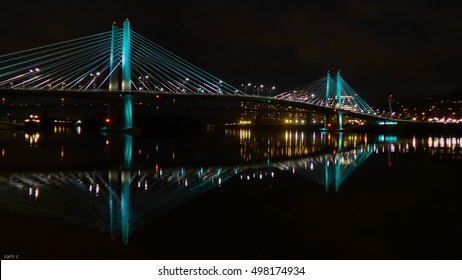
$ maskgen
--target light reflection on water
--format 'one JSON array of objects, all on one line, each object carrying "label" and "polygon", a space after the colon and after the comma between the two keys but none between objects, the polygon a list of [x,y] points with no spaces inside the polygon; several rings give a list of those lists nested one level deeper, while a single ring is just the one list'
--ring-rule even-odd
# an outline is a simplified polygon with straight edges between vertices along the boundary
[{"label": "light reflection on water", "polygon": [[[124,135],[114,135],[91,138],[88,143],[98,142],[98,145],[81,145],[78,153],[68,153],[76,143],[66,144],[69,138],[83,137],[82,129],[56,129],[52,132],[58,136],[65,134],[67,138],[54,138],[46,133],[24,133],[23,146],[47,152],[51,149],[57,149],[56,157],[63,163],[59,165],[36,161],[33,169],[28,164],[24,170],[15,165],[19,169],[0,174],[0,201],[3,206],[11,210],[42,216],[61,217],[73,224],[82,225],[108,232],[112,237],[121,235],[123,243],[128,243],[130,232],[148,223],[158,216],[189,201],[214,188],[225,187],[230,180],[252,181],[257,180],[271,180],[284,172],[305,179],[308,187],[340,192],[342,183],[374,154],[386,154],[388,168],[392,168],[392,161],[397,154],[420,153],[461,161],[462,138],[454,136],[435,136],[404,138],[398,136],[337,133],[325,133],[291,130],[275,132],[266,132],[246,130],[229,130],[219,131],[204,137],[212,139],[210,143],[225,139],[230,140],[217,151],[215,146],[211,147],[214,153],[208,155],[206,146],[194,147],[192,154],[182,146],[191,139],[170,143],[158,136],[140,141],[135,137]],[[23,157],[19,162],[35,160],[27,157],[27,153],[17,153],[10,147],[18,145],[18,136],[2,142],[2,166],[7,165],[12,158]],[[94,169],[80,167],[74,170],[72,164],[82,158],[91,161],[92,157],[85,157],[85,154],[102,153],[108,160]],[[207,154],[216,164],[203,165],[202,161],[207,162]],[[44,164],[50,171],[36,171]],[[225,162],[219,163],[222,156],[228,156]],[[187,158],[185,165],[181,160]]]}]

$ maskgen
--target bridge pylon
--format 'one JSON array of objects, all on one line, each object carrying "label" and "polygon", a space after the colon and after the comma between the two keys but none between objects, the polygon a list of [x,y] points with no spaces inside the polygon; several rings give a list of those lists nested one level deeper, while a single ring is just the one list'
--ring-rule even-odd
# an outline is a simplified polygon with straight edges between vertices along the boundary
[{"label": "bridge pylon", "polygon": [[[130,26],[129,20],[127,18],[123,24],[122,32],[119,32],[119,28],[114,23],[112,27],[112,34],[110,58],[109,90],[114,91],[131,92],[131,69]],[[133,128],[132,113],[132,96],[129,94],[123,94],[121,97],[121,101],[114,101],[109,104],[107,126],[107,130],[125,131]],[[119,69],[118,65],[114,65],[115,56],[119,53],[120,49],[121,61],[121,81],[119,81]]]},{"label": "bridge pylon", "polygon": [[[338,130],[343,130],[343,116],[341,111],[342,105],[342,80],[340,74],[340,70],[338,70],[336,80],[335,96],[332,94],[331,96],[331,81],[333,82],[329,71],[327,71],[326,84],[326,88],[324,100],[324,104],[327,106],[332,106],[337,115],[337,126]],[[323,130],[329,129],[329,124],[331,123],[332,117],[326,114],[324,121],[324,126]]]},{"label": "bridge pylon", "polygon": [[118,55],[119,44],[117,43],[119,42],[118,29],[119,29],[115,21],[112,26],[111,41],[111,47],[109,65],[110,69],[109,80],[109,91],[117,91],[119,90],[118,67],[116,67],[115,60]]},{"label": "bridge pylon", "polygon": [[130,36],[130,24],[128,19],[126,19],[123,24],[123,28],[121,44],[122,44],[121,49],[121,57],[122,77],[122,91],[131,91],[131,59]]},{"label": "bridge pylon", "polygon": [[[329,71],[327,71],[326,85],[325,102],[326,105],[329,104],[330,86],[331,76]],[[326,113],[324,120],[324,129],[328,129],[328,117]]]},{"label": "bridge pylon", "polygon": [[336,89],[337,105],[337,115],[338,129],[341,130],[343,129],[342,116],[342,112],[340,111],[342,106],[342,100],[341,95],[342,89],[340,71],[339,69],[337,73],[336,85]]}]

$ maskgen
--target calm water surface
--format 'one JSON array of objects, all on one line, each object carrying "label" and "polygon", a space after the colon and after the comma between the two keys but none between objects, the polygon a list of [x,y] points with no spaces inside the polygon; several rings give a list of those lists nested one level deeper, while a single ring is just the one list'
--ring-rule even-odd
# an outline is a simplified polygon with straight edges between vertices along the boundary
[{"label": "calm water surface", "polygon": [[2,225],[0,240],[3,255],[15,254],[25,259],[344,259],[462,259],[462,187],[462,135],[383,135],[325,132],[290,129],[266,131],[242,129],[177,130],[146,132],[138,136],[118,135],[105,135],[81,128],[55,127],[48,131],[17,132],[0,132],[0,214]]}]

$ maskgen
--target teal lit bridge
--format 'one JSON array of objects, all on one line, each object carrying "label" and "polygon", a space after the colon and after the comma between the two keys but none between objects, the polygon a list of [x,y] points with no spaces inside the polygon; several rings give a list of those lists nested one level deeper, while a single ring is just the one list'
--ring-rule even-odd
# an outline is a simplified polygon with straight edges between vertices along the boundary
[{"label": "teal lit bridge", "polygon": [[16,97],[21,96],[69,97],[98,99],[110,101],[108,115],[111,122],[107,124],[109,130],[129,130],[133,128],[133,103],[144,98],[173,98],[247,101],[259,103],[270,103],[317,111],[329,115],[336,116],[337,128],[342,129],[344,115],[365,120],[379,124],[396,124],[397,120],[377,115],[375,111],[340,77],[340,71],[333,77],[327,72],[327,76],[301,87],[272,96],[250,95],[242,91],[163,48],[139,34],[131,30],[129,21],[125,19],[122,28],[113,23],[111,31],[0,56],[0,92],[2,96]]}]

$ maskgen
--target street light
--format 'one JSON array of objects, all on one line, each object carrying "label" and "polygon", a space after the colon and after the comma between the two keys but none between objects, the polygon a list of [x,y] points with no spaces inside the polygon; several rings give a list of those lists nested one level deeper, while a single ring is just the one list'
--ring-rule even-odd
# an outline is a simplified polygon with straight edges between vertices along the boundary
[{"label": "street light", "polygon": [[144,76],[139,76],[138,78],[141,84],[141,87],[140,85],[139,90],[143,90],[145,87],[148,91],[149,89],[147,85],[147,81],[149,77],[150,76],[146,75]]},{"label": "street light", "polygon": [[31,69],[28,71],[34,75],[34,73],[39,72],[40,72],[40,69],[38,68],[34,68],[36,69]]},{"label": "street light", "polygon": [[260,90],[263,90],[264,86],[265,85],[259,85],[261,86],[257,88],[257,95],[260,96]]},{"label": "street light", "polygon": [[35,83],[36,73],[40,72],[40,69],[38,68],[34,68],[36,69],[30,69],[29,71],[32,75],[32,86],[35,86]]},{"label": "street light", "polygon": [[91,73],[90,76],[93,77],[92,83],[93,85],[93,90],[97,89],[96,88],[96,79],[100,74],[100,72],[96,72],[95,74]]},{"label": "street light", "polygon": [[244,93],[247,94],[247,88],[251,86],[251,83],[246,83],[248,84],[241,84],[241,85],[244,89]]},{"label": "street light", "polygon": [[182,92],[186,92],[187,83],[189,82],[189,78],[185,78],[185,81],[183,83],[183,88]]},{"label": "street light", "polygon": [[223,82],[222,80],[219,80],[217,83],[215,81],[214,83],[216,83],[216,84],[217,90],[216,94],[217,93],[222,93],[222,89],[221,89]]},{"label": "street light", "polygon": [[271,97],[273,93],[276,88],[277,87],[273,86],[270,88],[269,96],[270,94],[270,98]]}]

